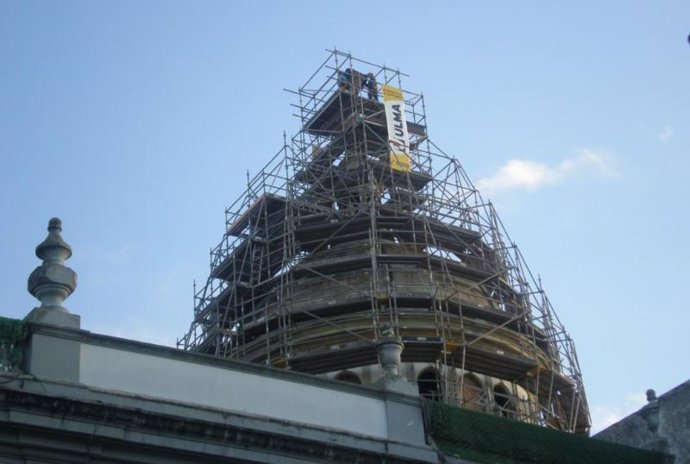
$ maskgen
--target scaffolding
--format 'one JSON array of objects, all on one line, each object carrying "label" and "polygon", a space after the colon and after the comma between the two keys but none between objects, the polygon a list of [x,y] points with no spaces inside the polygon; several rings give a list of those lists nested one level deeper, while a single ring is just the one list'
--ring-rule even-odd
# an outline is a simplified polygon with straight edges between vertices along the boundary
[{"label": "scaffolding", "polygon": [[[195,293],[194,316],[189,332],[177,343],[183,349],[317,374],[336,372],[377,363],[375,346],[384,331],[392,332],[404,342],[402,363],[422,363],[437,367],[435,395],[444,402],[488,410],[486,392],[478,392],[469,374],[484,375],[513,385],[522,395],[495,392],[493,411],[509,410],[512,418],[576,433],[588,434],[590,419],[575,348],[542,288],[509,236],[490,202],[484,201],[457,160],[442,151],[428,138],[423,96],[403,88],[403,72],[357,59],[334,49],[304,85],[294,92],[301,130],[289,140],[256,176],[248,180],[246,190],[226,211],[226,229],[220,244],[211,250],[208,282]],[[385,85],[403,90],[410,166],[402,169],[395,166],[380,89]]]}]

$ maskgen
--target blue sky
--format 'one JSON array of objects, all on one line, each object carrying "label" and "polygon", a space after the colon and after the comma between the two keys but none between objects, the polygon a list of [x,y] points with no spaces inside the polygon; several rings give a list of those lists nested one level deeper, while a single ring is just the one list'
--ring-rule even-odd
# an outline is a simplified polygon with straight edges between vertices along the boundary
[{"label": "blue sky", "polygon": [[3,283],[0,315],[22,318],[36,303],[26,291],[26,278],[39,261],[32,255],[51,216],[63,218],[64,236],[76,251],[69,263],[80,275],[79,288],[65,305],[81,316],[84,329],[172,345],[187,330],[192,314],[192,282],[204,282],[208,272],[208,250],[219,242],[224,228],[224,208],[239,195],[248,171],[254,173],[281,147],[283,130],[292,135],[298,128],[285,88],[298,88],[335,47],[366,60],[398,68],[410,75],[406,86],[424,93],[430,138],[445,151],[456,155],[485,196],[493,200],[513,240],[519,245],[533,272],[539,274],[560,318],[575,340],[596,429],[641,406],[647,387],[662,393],[690,377],[687,337],[690,307],[683,294],[690,281],[689,215],[690,109],[690,2],[674,1],[546,2],[337,2],[0,1],[0,277]]}]

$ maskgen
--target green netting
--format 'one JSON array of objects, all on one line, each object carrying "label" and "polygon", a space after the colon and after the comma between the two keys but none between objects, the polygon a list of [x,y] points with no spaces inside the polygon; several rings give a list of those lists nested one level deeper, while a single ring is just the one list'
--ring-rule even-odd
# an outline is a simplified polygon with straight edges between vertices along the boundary
[{"label": "green netting", "polygon": [[502,464],[550,463],[567,464],[661,464],[667,463],[667,455],[557,431],[479,412],[447,405],[437,402],[429,402],[426,406],[427,416],[430,422],[430,433],[436,444],[445,454],[481,463]]},{"label": "green netting", "polygon": [[24,323],[20,320],[0,317],[0,371],[13,371],[18,369],[22,361],[23,357],[25,334],[25,328]]}]

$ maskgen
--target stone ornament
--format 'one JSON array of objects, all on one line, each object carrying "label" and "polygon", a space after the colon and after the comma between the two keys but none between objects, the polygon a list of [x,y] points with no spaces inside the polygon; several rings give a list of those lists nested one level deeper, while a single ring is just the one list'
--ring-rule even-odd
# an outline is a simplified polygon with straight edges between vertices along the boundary
[{"label": "stone ornament", "polygon": [[382,338],[376,346],[379,362],[384,372],[384,376],[391,378],[400,377],[401,355],[404,346],[400,339],[394,335],[393,329],[388,326],[384,326],[382,330]]},{"label": "stone ornament", "polygon": [[66,310],[62,305],[65,299],[75,291],[77,284],[77,274],[63,263],[72,256],[72,249],[61,237],[62,226],[60,218],[53,218],[49,221],[47,238],[36,247],[36,256],[44,262],[32,272],[28,280],[28,291],[41,302],[41,308]]}]

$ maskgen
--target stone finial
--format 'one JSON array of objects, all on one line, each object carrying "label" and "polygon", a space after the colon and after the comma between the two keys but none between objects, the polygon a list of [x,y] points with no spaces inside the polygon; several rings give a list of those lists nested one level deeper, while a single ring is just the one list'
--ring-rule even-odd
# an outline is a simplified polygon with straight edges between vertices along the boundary
[{"label": "stone finial", "polygon": [[659,411],[659,404],[658,399],[654,390],[649,388],[646,393],[648,404],[643,407],[641,411],[641,415],[647,423],[649,430],[653,433],[657,433],[660,424]]},{"label": "stone finial", "polygon": [[646,391],[646,395],[647,401],[651,403],[652,402],[657,401],[657,397],[654,389],[649,389]]},{"label": "stone finial", "polygon": [[[49,323],[55,325],[62,325],[72,327],[79,327],[79,318],[70,314],[62,305],[65,299],[75,291],[77,284],[77,274],[63,263],[72,256],[72,249],[61,237],[62,224],[60,218],[53,218],[49,221],[47,238],[37,246],[35,252],[37,257],[43,260],[43,263],[32,272],[28,280],[28,291],[41,302],[41,306],[30,313],[27,317],[31,322]],[[58,316],[59,312],[63,316]]]},{"label": "stone finial", "polygon": [[404,346],[400,339],[394,336],[394,332],[392,328],[387,326],[382,329],[382,339],[377,345],[377,352],[380,364],[384,371],[384,376],[389,377],[400,377],[401,355]]},{"label": "stone finial", "polygon": [[[653,389],[647,389],[646,394],[648,403],[640,411],[640,416],[644,419],[651,434],[651,438],[646,441],[641,447],[647,449],[664,453],[671,454],[668,440],[664,436],[660,428],[662,420],[660,412],[660,402]],[[674,462],[672,457],[670,462]]]},{"label": "stone finial", "polygon": [[381,334],[382,336],[376,345],[379,363],[383,370],[383,376],[374,383],[377,387],[383,390],[411,396],[418,396],[417,386],[406,381],[406,380],[401,374],[401,355],[404,347],[403,343],[399,337],[395,335],[395,330],[387,324],[382,327]]},{"label": "stone finial", "polygon": [[64,264],[64,261],[70,258],[72,254],[72,248],[61,238],[62,224],[60,218],[51,218],[47,229],[49,233],[45,240],[37,246],[35,252],[37,257],[47,262],[62,264]]}]

